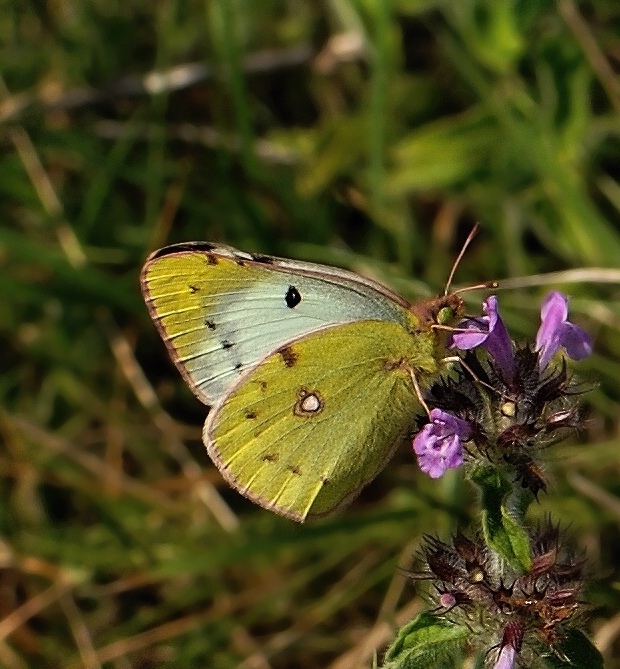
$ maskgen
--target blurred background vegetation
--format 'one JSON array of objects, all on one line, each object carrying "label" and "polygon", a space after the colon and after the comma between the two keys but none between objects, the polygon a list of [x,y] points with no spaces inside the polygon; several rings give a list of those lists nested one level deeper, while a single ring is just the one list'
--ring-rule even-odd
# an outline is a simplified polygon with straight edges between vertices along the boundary
[{"label": "blurred background vegetation", "polygon": [[593,333],[597,352],[578,367],[580,376],[595,389],[586,396],[591,412],[582,434],[548,453],[549,492],[535,511],[571,523],[591,572],[589,630],[611,667],[619,667],[620,455],[618,432],[620,321],[620,6],[616,0],[390,0],[54,0],[4,1],[0,15],[0,340],[1,344],[0,667],[146,669],[162,667],[347,669],[369,667],[400,625],[425,606],[413,586],[395,568],[409,565],[423,534],[432,530],[447,538],[457,525],[474,522],[471,493],[458,474],[435,482],[421,475],[406,447],[350,508],[324,521],[301,527],[256,507],[228,489],[209,461],[199,436],[206,409],[193,398],[168,359],[141,299],[137,277],[147,253],[167,243],[194,239],[227,242],[241,249],[342,265],[387,283],[412,299],[441,290],[453,258],[475,220],[483,226],[457,273],[458,283],[503,279],[500,300],[513,336],[534,337],[541,297],[553,286],[570,294],[573,319]]}]

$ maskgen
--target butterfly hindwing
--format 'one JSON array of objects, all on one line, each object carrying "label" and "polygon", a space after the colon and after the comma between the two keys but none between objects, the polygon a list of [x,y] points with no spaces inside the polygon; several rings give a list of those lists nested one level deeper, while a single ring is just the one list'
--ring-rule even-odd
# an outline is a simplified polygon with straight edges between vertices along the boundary
[{"label": "butterfly hindwing", "polygon": [[208,416],[203,436],[210,455],[229,482],[240,492],[261,505],[298,521],[328,514],[348,501],[382,469],[402,436],[410,430],[419,404],[412,386],[408,365],[422,355],[410,335],[395,322],[361,321],[336,327],[306,336],[281,348],[267,357],[235,386],[225,400]]}]

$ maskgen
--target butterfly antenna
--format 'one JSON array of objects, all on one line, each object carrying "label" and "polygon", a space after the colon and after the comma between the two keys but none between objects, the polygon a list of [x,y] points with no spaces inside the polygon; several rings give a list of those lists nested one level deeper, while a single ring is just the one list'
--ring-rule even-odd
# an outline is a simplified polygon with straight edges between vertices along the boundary
[{"label": "butterfly antenna", "polygon": [[455,294],[459,295],[463,293],[476,290],[487,289],[492,289],[496,288],[500,285],[497,281],[493,280],[493,281],[484,282],[477,284],[461,288],[455,291]]},{"label": "butterfly antenna", "polygon": [[463,245],[459,254],[454,262],[447,281],[444,293],[444,296],[448,295],[452,282],[455,272],[461,261],[463,256],[469,245],[477,233],[480,224],[476,223],[473,227],[465,241]]}]

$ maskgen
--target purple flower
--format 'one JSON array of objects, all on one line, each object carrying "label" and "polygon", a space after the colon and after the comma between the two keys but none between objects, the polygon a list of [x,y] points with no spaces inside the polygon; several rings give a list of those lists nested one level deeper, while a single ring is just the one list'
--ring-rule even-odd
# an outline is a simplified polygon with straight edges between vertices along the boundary
[{"label": "purple flower", "polygon": [[514,620],[506,624],[503,631],[499,655],[493,669],[513,669],[516,655],[521,649],[524,633],[524,628],[521,622]]},{"label": "purple flower", "polygon": [[538,331],[536,341],[536,349],[539,353],[539,364],[541,369],[545,368],[553,356],[560,348],[564,348],[568,356],[574,360],[580,360],[590,355],[592,351],[592,343],[588,334],[582,329],[568,321],[568,300],[562,293],[555,291],[546,295],[541,308],[541,325]]},{"label": "purple flower", "polygon": [[451,609],[455,607],[457,603],[457,599],[453,594],[449,592],[445,592],[440,595],[440,606],[447,609]]},{"label": "purple flower", "polygon": [[484,316],[464,321],[458,328],[466,331],[454,332],[452,338],[452,345],[464,350],[472,349],[482,344],[494,359],[505,381],[509,383],[514,379],[515,365],[512,343],[505,326],[498,312],[498,301],[496,296],[489,296],[483,303]]},{"label": "purple flower", "polygon": [[515,648],[511,645],[507,645],[502,647],[497,661],[492,669],[513,669],[516,652]]},{"label": "purple flower", "polygon": [[447,469],[456,468],[463,464],[463,448],[462,443],[470,437],[471,429],[468,422],[436,408],[430,411],[431,422],[423,427],[413,440],[413,449],[417,456],[420,469],[432,478],[440,478]]}]

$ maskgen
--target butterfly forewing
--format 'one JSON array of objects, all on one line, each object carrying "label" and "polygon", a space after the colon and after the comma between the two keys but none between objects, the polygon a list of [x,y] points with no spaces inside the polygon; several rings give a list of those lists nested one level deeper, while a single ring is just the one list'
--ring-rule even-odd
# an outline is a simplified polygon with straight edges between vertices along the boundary
[{"label": "butterfly forewing", "polygon": [[209,247],[205,250],[185,245],[179,250],[172,246],[155,254],[144,266],[142,284],[146,302],[175,363],[196,395],[209,405],[225,396],[231,386],[252,366],[288,341],[324,328],[365,319],[376,319],[405,323],[409,317],[399,297],[393,300],[388,291],[367,280],[356,280],[354,275],[345,271],[291,261],[281,261],[268,257],[258,260],[227,247]]}]

